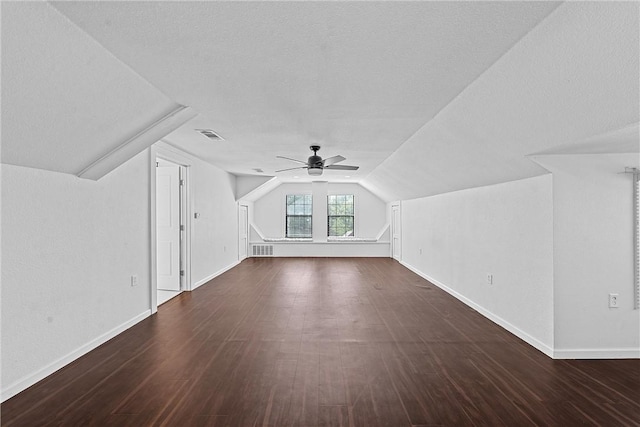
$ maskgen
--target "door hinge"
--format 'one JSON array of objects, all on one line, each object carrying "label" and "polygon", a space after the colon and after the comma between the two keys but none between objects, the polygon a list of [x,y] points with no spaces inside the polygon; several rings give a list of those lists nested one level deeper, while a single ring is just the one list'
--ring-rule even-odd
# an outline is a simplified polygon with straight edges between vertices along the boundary
[{"label": "door hinge", "polygon": [[185,275],[185,271],[184,270],[180,270],[180,276],[184,276]]},{"label": "door hinge", "polygon": [[156,162],[156,167],[159,167],[159,162]]},{"label": "door hinge", "polygon": [[179,185],[182,186],[184,186],[184,180],[182,179],[179,180]]},{"label": "door hinge", "polygon": [[180,225],[180,231],[184,231],[185,227],[184,229],[184,225]]}]

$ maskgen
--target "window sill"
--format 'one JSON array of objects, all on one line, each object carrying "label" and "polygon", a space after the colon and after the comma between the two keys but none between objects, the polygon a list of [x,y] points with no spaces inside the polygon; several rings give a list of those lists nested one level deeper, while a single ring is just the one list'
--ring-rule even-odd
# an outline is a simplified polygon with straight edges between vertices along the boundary
[{"label": "window sill", "polygon": [[[312,238],[288,238],[284,237],[286,238],[263,238],[263,242],[273,243],[282,242],[287,243],[300,242],[309,243],[313,242]],[[261,242],[255,242],[258,243],[263,243]]]},{"label": "window sill", "polygon": [[313,241],[312,239],[304,238],[265,238],[260,241],[251,241],[250,244],[262,244],[266,243],[285,244],[297,244],[301,243],[310,244],[382,244],[389,244],[389,241],[376,240],[375,238],[330,238],[326,241]]}]

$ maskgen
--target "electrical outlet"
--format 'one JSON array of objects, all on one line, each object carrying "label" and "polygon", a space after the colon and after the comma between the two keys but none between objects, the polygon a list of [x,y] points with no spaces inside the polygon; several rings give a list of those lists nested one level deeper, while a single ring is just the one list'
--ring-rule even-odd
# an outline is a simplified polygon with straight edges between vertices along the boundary
[{"label": "electrical outlet", "polygon": [[132,275],[130,279],[130,280],[131,287],[134,287],[138,285],[138,279],[137,275]]},{"label": "electrical outlet", "polygon": [[619,295],[615,293],[610,293],[609,296],[609,308],[618,308],[619,306]]},{"label": "electrical outlet", "polygon": [[492,285],[493,283],[493,274],[489,273],[487,275],[487,284]]}]

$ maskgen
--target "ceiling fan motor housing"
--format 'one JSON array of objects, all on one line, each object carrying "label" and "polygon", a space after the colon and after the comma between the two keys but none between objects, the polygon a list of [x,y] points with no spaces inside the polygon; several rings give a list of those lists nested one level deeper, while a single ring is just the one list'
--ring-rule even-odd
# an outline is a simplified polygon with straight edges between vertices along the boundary
[{"label": "ceiling fan motor housing", "polygon": [[315,166],[321,168],[322,168],[322,159],[321,157],[316,155],[313,155],[308,158],[308,162],[307,163],[309,167],[313,167]]},{"label": "ceiling fan motor housing", "polygon": [[315,155],[315,151],[314,150],[314,155],[310,156],[307,163],[308,165],[308,174],[311,175],[322,175],[323,171],[323,165],[321,156]]}]

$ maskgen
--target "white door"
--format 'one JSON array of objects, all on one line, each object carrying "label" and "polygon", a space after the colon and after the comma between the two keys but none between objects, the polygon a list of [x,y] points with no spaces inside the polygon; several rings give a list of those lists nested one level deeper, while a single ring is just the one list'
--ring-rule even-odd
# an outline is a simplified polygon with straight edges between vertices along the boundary
[{"label": "white door", "polygon": [[239,216],[238,220],[239,228],[239,259],[240,261],[246,258],[248,254],[248,237],[249,233],[248,212],[248,207],[244,205],[239,205]]},{"label": "white door", "polygon": [[400,262],[401,259],[401,228],[400,205],[393,205],[392,208],[392,257]]},{"label": "white door", "polygon": [[159,160],[156,170],[156,216],[157,246],[157,289],[180,291],[180,196],[180,166]]}]

